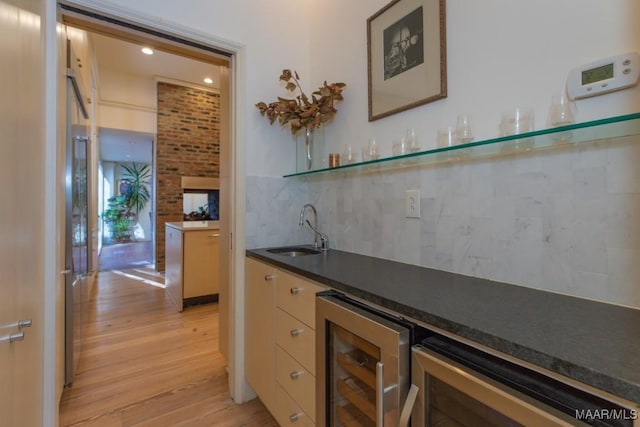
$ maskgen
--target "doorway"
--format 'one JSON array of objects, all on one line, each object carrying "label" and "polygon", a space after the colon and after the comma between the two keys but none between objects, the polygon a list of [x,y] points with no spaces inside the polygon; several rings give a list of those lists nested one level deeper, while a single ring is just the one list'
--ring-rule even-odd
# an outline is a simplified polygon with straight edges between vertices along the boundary
[{"label": "doorway", "polygon": [[154,217],[153,180],[154,168],[153,155],[155,134],[121,129],[111,129],[100,127],[98,137],[100,143],[98,171],[98,210],[100,217],[98,224],[99,235],[98,240],[99,252],[98,271],[121,270],[144,267],[155,270],[154,263]]},{"label": "doorway", "polygon": [[[237,63],[231,55],[242,50],[240,46],[224,41],[220,42],[224,49],[219,49],[202,42],[180,36],[180,34],[192,34],[187,30],[170,26],[175,34],[165,33],[158,22],[146,22],[144,27],[130,21],[125,22],[112,15],[107,18],[92,11],[80,9],[68,4],[61,4],[63,22],[78,28],[124,40],[150,44],[158,49],[178,55],[219,65],[221,72],[221,97],[224,101],[221,106],[221,118],[220,138],[221,142],[220,181],[220,211],[221,247],[228,250],[221,250],[220,269],[220,351],[228,362],[230,375],[229,383],[231,392],[238,401],[244,401],[241,380],[235,381],[242,376],[234,372],[234,364],[242,371],[242,367],[234,363],[234,357],[229,350],[232,346],[228,344],[233,335],[231,313],[236,317],[242,316],[242,311],[231,310],[231,306],[234,302],[230,293],[231,286],[237,271],[241,273],[241,266],[236,265],[235,260],[242,255],[242,248],[235,244],[231,245],[231,241],[241,241],[243,234],[232,235],[235,225],[234,213],[236,204],[243,204],[244,190],[236,190],[236,177],[241,176],[242,163],[233,153],[235,149],[231,137],[231,65]],[[156,230],[160,228],[161,224],[156,223]],[[114,10],[115,15],[123,12]],[[236,382],[241,385],[235,387]]]},{"label": "doorway", "polygon": [[86,30],[89,47],[95,58],[92,69],[98,75],[95,102],[98,112],[97,138],[99,145],[98,207],[100,235],[98,243],[100,248],[99,271],[147,266],[158,272],[164,272],[164,222],[183,221],[182,211],[175,199],[181,195],[175,185],[184,174],[219,179],[220,126],[219,122],[220,76],[219,65],[152,48],[148,41],[132,42]]}]

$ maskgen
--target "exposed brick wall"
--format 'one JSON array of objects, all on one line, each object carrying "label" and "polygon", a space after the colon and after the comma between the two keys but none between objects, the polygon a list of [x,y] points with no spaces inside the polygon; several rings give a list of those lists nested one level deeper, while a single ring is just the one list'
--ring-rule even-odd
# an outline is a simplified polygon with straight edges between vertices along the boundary
[{"label": "exposed brick wall", "polygon": [[220,133],[220,98],[218,94],[181,86],[159,82],[157,88],[158,107],[157,109],[156,174],[156,269],[161,272],[165,270],[165,222],[183,221],[183,191],[181,181],[181,176],[212,177],[219,177]]}]

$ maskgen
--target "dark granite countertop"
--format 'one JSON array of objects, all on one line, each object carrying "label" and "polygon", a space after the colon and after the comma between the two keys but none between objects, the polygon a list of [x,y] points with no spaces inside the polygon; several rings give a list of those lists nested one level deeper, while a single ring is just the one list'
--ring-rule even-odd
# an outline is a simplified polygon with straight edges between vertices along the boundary
[{"label": "dark granite countertop", "polygon": [[633,309],[427,268],[335,250],[317,255],[293,257],[272,254],[263,249],[247,250],[247,256],[258,259],[425,323],[608,392],[636,403],[640,403],[640,310]]}]

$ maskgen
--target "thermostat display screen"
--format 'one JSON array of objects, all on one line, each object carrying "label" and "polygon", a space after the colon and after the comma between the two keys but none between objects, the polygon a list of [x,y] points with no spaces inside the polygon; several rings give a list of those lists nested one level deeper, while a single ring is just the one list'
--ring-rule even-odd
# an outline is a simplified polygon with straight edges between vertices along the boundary
[{"label": "thermostat display screen", "polygon": [[640,80],[640,55],[636,52],[628,52],[623,54],[609,57],[574,68],[569,72],[566,84],[567,93],[571,99],[580,99],[604,94],[635,86]]},{"label": "thermostat display screen", "polygon": [[582,85],[586,85],[603,80],[610,79],[614,77],[614,63],[609,63],[609,64],[583,71],[582,74]]}]

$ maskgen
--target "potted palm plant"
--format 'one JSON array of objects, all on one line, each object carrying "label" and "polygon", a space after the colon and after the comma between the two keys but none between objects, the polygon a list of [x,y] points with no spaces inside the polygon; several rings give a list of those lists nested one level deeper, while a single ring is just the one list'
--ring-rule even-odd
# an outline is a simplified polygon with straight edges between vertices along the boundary
[{"label": "potted palm plant", "polygon": [[124,185],[124,191],[121,192],[125,197],[127,206],[129,207],[130,212],[134,213],[137,221],[139,212],[145,208],[151,197],[149,188],[150,184],[151,172],[150,166],[146,164],[136,163],[129,164],[121,164],[121,168],[124,170],[121,178]]},{"label": "potted palm plant", "polygon": [[145,208],[151,197],[150,188],[151,169],[148,164],[133,163],[129,164],[121,164],[122,172],[119,196],[114,196],[108,199],[108,206],[101,216],[105,223],[109,228],[111,241],[120,243],[130,241],[133,234],[133,227],[137,222],[140,211]]}]

